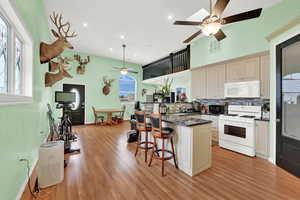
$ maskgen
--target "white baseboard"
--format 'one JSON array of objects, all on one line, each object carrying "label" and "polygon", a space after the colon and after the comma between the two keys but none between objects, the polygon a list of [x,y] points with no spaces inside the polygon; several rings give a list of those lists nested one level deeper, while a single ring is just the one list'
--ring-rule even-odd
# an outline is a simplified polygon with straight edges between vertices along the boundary
[{"label": "white baseboard", "polygon": [[[26,177],[23,184],[22,185],[16,197],[16,200],[20,200],[23,194],[23,193],[25,190],[27,183],[29,180],[27,176],[27,172],[26,174]],[[31,176],[33,171],[36,166],[38,159],[39,158],[36,158],[33,163],[30,169],[29,177]]]}]

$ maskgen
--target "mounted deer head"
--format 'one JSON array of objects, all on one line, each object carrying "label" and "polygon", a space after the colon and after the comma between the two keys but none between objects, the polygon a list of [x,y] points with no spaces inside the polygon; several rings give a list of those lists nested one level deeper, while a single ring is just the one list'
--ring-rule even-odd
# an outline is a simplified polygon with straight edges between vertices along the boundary
[{"label": "mounted deer head", "polygon": [[108,79],[105,77],[103,77],[103,80],[104,86],[102,90],[102,91],[104,95],[108,95],[110,92],[111,83],[116,79]]},{"label": "mounted deer head", "polygon": [[57,82],[65,78],[65,77],[69,78],[73,78],[67,71],[71,69],[69,68],[67,68],[69,64],[69,61],[73,61],[75,59],[73,58],[66,58],[58,57],[59,62],[58,63],[51,61],[53,64],[53,66],[57,66],[57,69],[60,71],[57,73],[52,73],[46,72],[45,77],[45,86],[47,87],[51,87]]},{"label": "mounted deer head", "polygon": [[53,11],[53,16],[49,16],[52,22],[56,27],[58,31],[51,29],[52,34],[58,39],[53,43],[49,45],[43,42],[40,43],[40,62],[43,63],[49,62],[52,58],[54,58],[58,56],[63,52],[65,48],[73,49],[74,47],[68,42],[67,38],[72,38],[77,36],[74,31],[70,36],[68,33],[70,29],[70,25],[71,26],[69,22],[63,23],[62,20],[62,15],[56,14]]},{"label": "mounted deer head", "polygon": [[86,65],[90,62],[90,56],[86,56],[88,57],[85,59],[81,59],[80,55],[74,55],[75,60],[77,60],[79,64],[79,65],[76,70],[77,72],[77,74],[83,74],[85,73],[85,69]]}]

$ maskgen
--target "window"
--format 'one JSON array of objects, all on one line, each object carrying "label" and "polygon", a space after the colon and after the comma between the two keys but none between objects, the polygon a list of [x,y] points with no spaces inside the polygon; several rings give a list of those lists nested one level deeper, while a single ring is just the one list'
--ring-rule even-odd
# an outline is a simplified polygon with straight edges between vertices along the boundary
[{"label": "window", "polygon": [[6,0],[2,0],[0,3],[0,105],[8,105],[24,103],[32,103],[32,75],[33,53],[33,43],[31,38],[28,32],[22,22],[18,17],[18,15],[11,4],[14,1]]},{"label": "window", "polygon": [[7,79],[8,75],[7,52],[8,31],[8,27],[6,23],[0,16],[0,93],[6,93],[8,90],[7,85],[8,80]]},{"label": "window", "polygon": [[125,102],[131,102],[135,101],[136,93],[136,83],[135,79],[129,76],[121,76],[119,79],[119,85],[120,91],[119,98],[120,96],[120,101]]}]

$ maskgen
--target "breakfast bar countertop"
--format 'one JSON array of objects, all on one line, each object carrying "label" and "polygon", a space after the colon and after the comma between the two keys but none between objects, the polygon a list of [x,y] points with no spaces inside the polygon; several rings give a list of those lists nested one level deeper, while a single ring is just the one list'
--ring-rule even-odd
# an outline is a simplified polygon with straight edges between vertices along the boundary
[{"label": "breakfast bar countertop", "polygon": [[162,116],[162,121],[164,122],[171,123],[175,125],[190,127],[195,126],[202,125],[210,123],[212,123],[212,121],[208,120],[200,119],[191,117],[194,115],[184,114],[185,115],[176,114],[167,114]]}]

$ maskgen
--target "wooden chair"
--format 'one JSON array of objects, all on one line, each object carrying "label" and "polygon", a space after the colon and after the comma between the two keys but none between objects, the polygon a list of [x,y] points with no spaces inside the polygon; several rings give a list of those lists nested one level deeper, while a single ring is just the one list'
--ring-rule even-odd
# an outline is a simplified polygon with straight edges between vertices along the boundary
[{"label": "wooden chair", "polygon": [[[137,155],[139,149],[141,149],[145,151],[145,162],[147,162],[147,156],[148,150],[153,149],[154,147],[154,143],[150,141],[148,141],[148,133],[151,132],[152,128],[151,129],[151,124],[146,122],[146,116],[145,112],[141,111],[135,111],[135,113],[137,129],[140,132],[139,137],[137,142],[135,156]],[[141,134],[144,133],[145,133],[145,140],[143,141],[141,141]]]},{"label": "wooden chair", "polygon": [[[164,161],[172,159],[174,160],[175,167],[178,169],[175,152],[174,149],[174,145],[173,141],[174,131],[172,128],[166,127],[162,127],[162,123],[161,116],[160,114],[151,114],[150,117],[151,122],[152,126],[152,131],[151,133],[154,139],[154,147],[152,152],[150,161],[148,166],[150,167],[153,159],[157,159],[162,161],[162,176],[164,176]],[[172,151],[168,150],[165,149],[165,140],[170,140]],[[160,149],[157,148],[157,139],[163,140],[162,141],[162,148]],[[165,152],[166,152],[172,156],[165,157]],[[159,154],[161,151],[161,157],[160,154]]]},{"label": "wooden chair", "polygon": [[120,112],[120,114],[115,116],[112,118],[115,122],[119,123],[123,122],[124,118],[124,115],[126,110],[126,106],[124,104],[122,107],[122,112]]},{"label": "wooden chair", "polygon": [[98,122],[99,124],[99,121],[100,119],[102,124],[104,120],[104,116],[102,116],[98,115],[93,105],[92,108],[94,114],[95,120],[95,122],[96,126]]}]

